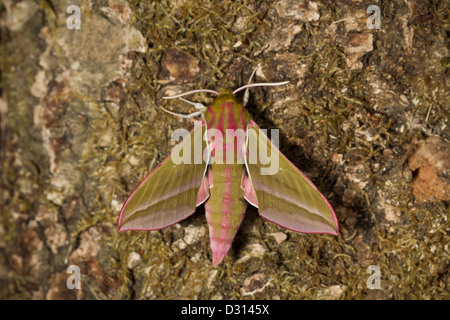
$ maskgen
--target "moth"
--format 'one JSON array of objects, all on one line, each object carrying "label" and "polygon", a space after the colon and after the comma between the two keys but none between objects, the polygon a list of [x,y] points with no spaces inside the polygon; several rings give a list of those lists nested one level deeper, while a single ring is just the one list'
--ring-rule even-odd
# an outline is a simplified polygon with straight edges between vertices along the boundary
[{"label": "moth", "polygon": [[[177,145],[166,159],[147,175],[126,200],[120,213],[118,224],[119,231],[134,230],[157,230],[177,223],[193,214],[198,206],[204,203],[208,225],[213,267],[218,266],[230,249],[233,240],[243,219],[248,203],[257,208],[262,217],[287,229],[301,233],[322,233],[337,235],[338,227],[336,216],[330,204],[313,183],[284,156],[252,119],[245,106],[248,100],[248,88],[256,86],[284,85],[288,82],[250,84],[255,69],[248,84],[235,90],[223,89],[219,92],[211,90],[196,90],[164,99],[177,98],[194,105],[197,111],[187,115],[174,113],[163,108],[168,113],[187,118],[202,116],[202,121],[197,121],[192,131]],[[199,103],[194,103],[181,97],[196,92],[209,92],[217,96],[211,105],[207,107]],[[243,104],[238,101],[236,93],[245,89]],[[276,164],[269,163],[267,156],[261,156],[263,148]]]}]

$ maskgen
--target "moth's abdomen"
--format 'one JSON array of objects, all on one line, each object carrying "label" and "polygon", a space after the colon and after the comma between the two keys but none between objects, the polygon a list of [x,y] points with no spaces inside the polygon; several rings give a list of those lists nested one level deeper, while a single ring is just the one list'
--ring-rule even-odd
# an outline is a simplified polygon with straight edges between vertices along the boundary
[{"label": "moth's abdomen", "polygon": [[213,186],[210,190],[210,197],[205,204],[206,216],[208,222],[210,237],[210,242],[213,255],[213,265],[216,266],[221,262],[229,250],[236,233],[242,221],[246,208],[247,204],[243,196],[244,194],[241,188],[241,177],[244,169],[242,165],[213,164],[211,169],[213,178]]}]

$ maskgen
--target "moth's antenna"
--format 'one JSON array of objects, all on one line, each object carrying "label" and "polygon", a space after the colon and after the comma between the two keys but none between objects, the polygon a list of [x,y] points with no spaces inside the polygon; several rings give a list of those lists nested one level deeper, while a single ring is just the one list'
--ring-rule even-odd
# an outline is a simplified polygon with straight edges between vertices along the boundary
[{"label": "moth's antenna", "polygon": [[173,99],[181,97],[187,95],[195,93],[202,92],[215,93],[213,94],[218,95],[220,94],[216,91],[208,89],[197,89],[199,90],[194,90],[177,95],[173,96],[161,97],[164,99]]},{"label": "moth's antenna", "polygon": [[234,91],[233,90],[233,94],[235,94],[240,91],[244,89],[251,88],[249,87],[267,86],[277,86],[284,85],[290,82],[288,81],[284,81],[286,82],[268,83],[260,83],[248,84],[239,88]]}]

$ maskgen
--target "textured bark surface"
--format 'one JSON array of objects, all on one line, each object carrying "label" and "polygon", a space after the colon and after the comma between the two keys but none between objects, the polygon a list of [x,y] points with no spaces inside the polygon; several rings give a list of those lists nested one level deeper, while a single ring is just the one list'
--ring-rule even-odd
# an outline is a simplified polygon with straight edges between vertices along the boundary
[{"label": "textured bark surface", "polygon": [[[0,6],[1,41],[0,170],[0,298],[13,299],[305,299],[450,299],[449,144],[449,95],[448,9],[443,1],[274,1],[162,1],[110,0],[62,1],[4,0]],[[281,129],[281,151],[317,185],[335,209],[341,227],[339,236],[294,234],[262,219],[250,205],[230,253],[217,269],[212,266],[207,226],[203,207],[187,220],[160,231],[118,233],[116,225],[122,203],[142,178],[169,154],[175,143],[169,138],[176,128],[192,129],[194,123],[162,113],[160,97],[199,88],[219,89],[244,85],[256,65],[261,65],[256,74],[256,82],[291,81],[287,86],[252,90],[248,109],[260,127]],[[367,28],[368,5],[378,5],[381,10],[381,29]],[[81,8],[81,29],[69,29],[66,24],[70,4]],[[80,267],[82,289],[68,289],[68,266]],[[381,275],[380,288],[372,290],[367,285],[369,265],[378,265]],[[180,101],[172,101],[164,106],[185,114],[193,111]],[[202,94],[191,97],[195,102],[210,103],[212,98]]]}]

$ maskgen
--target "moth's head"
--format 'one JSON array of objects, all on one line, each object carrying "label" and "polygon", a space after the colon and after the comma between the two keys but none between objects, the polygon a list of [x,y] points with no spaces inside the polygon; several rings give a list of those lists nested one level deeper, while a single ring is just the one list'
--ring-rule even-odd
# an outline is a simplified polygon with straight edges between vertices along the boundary
[{"label": "moth's head", "polygon": [[224,88],[219,92],[219,96],[218,94],[217,98],[221,97],[225,97],[229,96],[231,97],[235,97],[235,96],[230,89],[226,88]]},{"label": "moth's head", "polygon": [[231,90],[227,88],[223,88],[219,93],[219,94],[214,101],[213,104],[220,105],[220,106],[225,103],[231,102],[232,103],[238,103],[238,100]]}]

